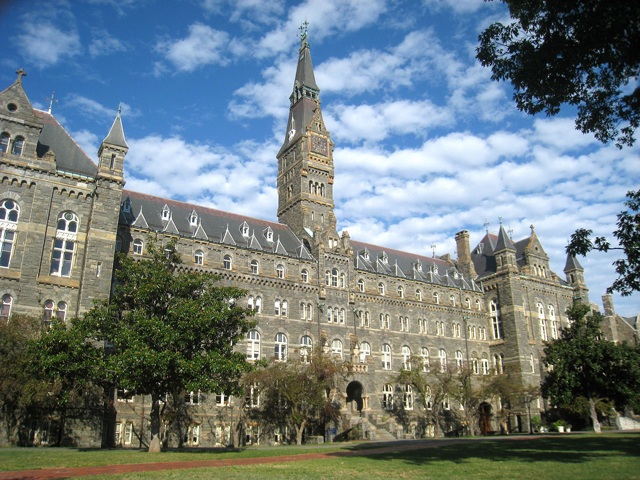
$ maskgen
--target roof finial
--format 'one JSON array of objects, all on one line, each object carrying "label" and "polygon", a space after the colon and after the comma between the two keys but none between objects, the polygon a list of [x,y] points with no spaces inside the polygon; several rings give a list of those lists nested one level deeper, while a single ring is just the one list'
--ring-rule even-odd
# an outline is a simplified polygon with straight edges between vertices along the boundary
[{"label": "roof finial", "polygon": [[119,106],[117,112],[117,117],[120,117],[121,115],[121,103],[120,101]]},{"label": "roof finial", "polygon": [[490,223],[485,217],[484,227],[485,225],[486,233],[489,234],[489,229]]},{"label": "roof finial", "polygon": [[309,22],[306,19],[305,20],[301,25],[299,28],[300,32],[301,42],[301,46],[308,46],[307,39],[307,34]]},{"label": "roof finial", "polygon": [[434,243],[433,242],[431,246],[432,250],[432,257],[435,258],[435,256],[436,244]]},{"label": "roof finial", "polygon": [[500,225],[502,228],[503,222],[503,218],[501,215],[499,218]]},{"label": "roof finial", "polygon": [[49,97],[45,98],[50,101],[48,112],[50,115],[52,112],[52,104],[55,103],[53,102],[58,103],[58,100],[54,100],[55,90],[54,92],[53,90],[52,95],[49,99]]},{"label": "roof finial", "polygon": [[15,72],[19,75],[18,76],[17,82],[20,83],[21,83],[22,77],[27,75],[23,68],[21,68]]},{"label": "roof finial", "polygon": [[507,230],[510,238],[513,242],[513,229],[509,226]]}]

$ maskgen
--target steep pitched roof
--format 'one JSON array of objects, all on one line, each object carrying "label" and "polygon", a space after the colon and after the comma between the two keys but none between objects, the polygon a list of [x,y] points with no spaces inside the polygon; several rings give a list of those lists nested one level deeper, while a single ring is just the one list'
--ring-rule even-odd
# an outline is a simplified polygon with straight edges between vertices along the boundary
[{"label": "steep pitched roof", "polygon": [[107,136],[103,141],[103,143],[108,143],[117,146],[128,148],[125,138],[124,132],[121,119],[121,109],[119,105],[116,117],[109,132]]}]

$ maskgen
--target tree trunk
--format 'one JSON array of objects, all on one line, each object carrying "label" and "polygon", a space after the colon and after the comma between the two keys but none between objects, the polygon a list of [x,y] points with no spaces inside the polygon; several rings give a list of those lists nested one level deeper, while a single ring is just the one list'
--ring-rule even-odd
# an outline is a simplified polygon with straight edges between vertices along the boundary
[{"label": "tree trunk", "polygon": [[596,402],[593,398],[589,397],[589,410],[593,426],[593,429],[595,433],[601,433],[601,426],[599,421],[598,420],[597,413],[595,407]]},{"label": "tree trunk", "polygon": [[160,426],[160,414],[159,395],[154,393],[152,395],[152,405],[150,417],[151,421],[151,425],[150,429],[151,439],[150,438],[148,453],[161,453]]},{"label": "tree trunk", "polygon": [[302,445],[302,439],[304,431],[304,429],[306,425],[306,420],[301,423],[299,427],[296,424],[296,442],[298,446]]}]

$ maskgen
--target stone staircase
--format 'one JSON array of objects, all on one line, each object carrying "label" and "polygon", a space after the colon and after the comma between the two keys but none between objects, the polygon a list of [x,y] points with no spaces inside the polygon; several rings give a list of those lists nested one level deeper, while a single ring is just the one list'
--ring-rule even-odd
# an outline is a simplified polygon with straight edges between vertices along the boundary
[{"label": "stone staircase", "polygon": [[405,437],[402,427],[397,424],[394,419],[382,417],[375,414],[370,415],[366,414],[362,416],[348,412],[343,414],[343,421],[344,431],[358,432],[355,436],[352,432],[348,438],[355,439],[385,441],[390,441]]}]

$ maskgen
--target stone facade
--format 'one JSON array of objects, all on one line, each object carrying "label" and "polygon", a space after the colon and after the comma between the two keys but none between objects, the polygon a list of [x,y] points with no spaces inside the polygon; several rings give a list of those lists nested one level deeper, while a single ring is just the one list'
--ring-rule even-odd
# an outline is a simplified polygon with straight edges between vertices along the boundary
[{"label": "stone facade", "polygon": [[[355,365],[346,390],[336,393],[346,418],[368,424],[372,433],[378,428],[412,435],[412,426],[388,421],[388,388],[400,402],[393,380],[413,356],[435,364],[469,365],[480,375],[514,364],[525,385],[539,385],[542,371],[540,360],[544,340],[555,338],[567,321],[565,311],[574,300],[588,302],[583,269],[575,259],[567,259],[566,281],[554,273],[533,227],[528,237],[514,244],[501,225],[498,235],[489,234],[472,250],[467,230],[456,234],[458,257],[431,258],[352,240],[347,232],[337,234],[333,195],[334,163],[331,136],[324,123],[308,44],[303,33],[285,140],[278,154],[278,224],[124,190],[123,170],[127,148],[119,112],[100,148],[97,167],[48,112],[33,110],[22,87],[22,71],[14,84],[0,94],[0,131],[2,135],[0,209],[3,246],[0,262],[0,292],[3,316],[16,313],[71,318],[89,309],[95,299],[109,298],[116,250],[144,258],[149,237],[160,243],[175,239],[186,269],[218,273],[222,283],[247,289],[247,305],[258,310],[256,328],[238,349],[246,350],[249,359],[300,356],[307,347],[320,346]],[[208,446],[228,444],[237,402],[220,395],[190,393],[185,399],[185,421],[166,435],[168,444]],[[151,399],[113,391],[113,407],[94,423],[99,426],[79,434],[79,444],[139,446],[146,442]],[[288,434],[269,425],[246,424],[242,437],[243,442],[285,442]],[[628,337],[630,333],[611,322],[611,334]]]}]

